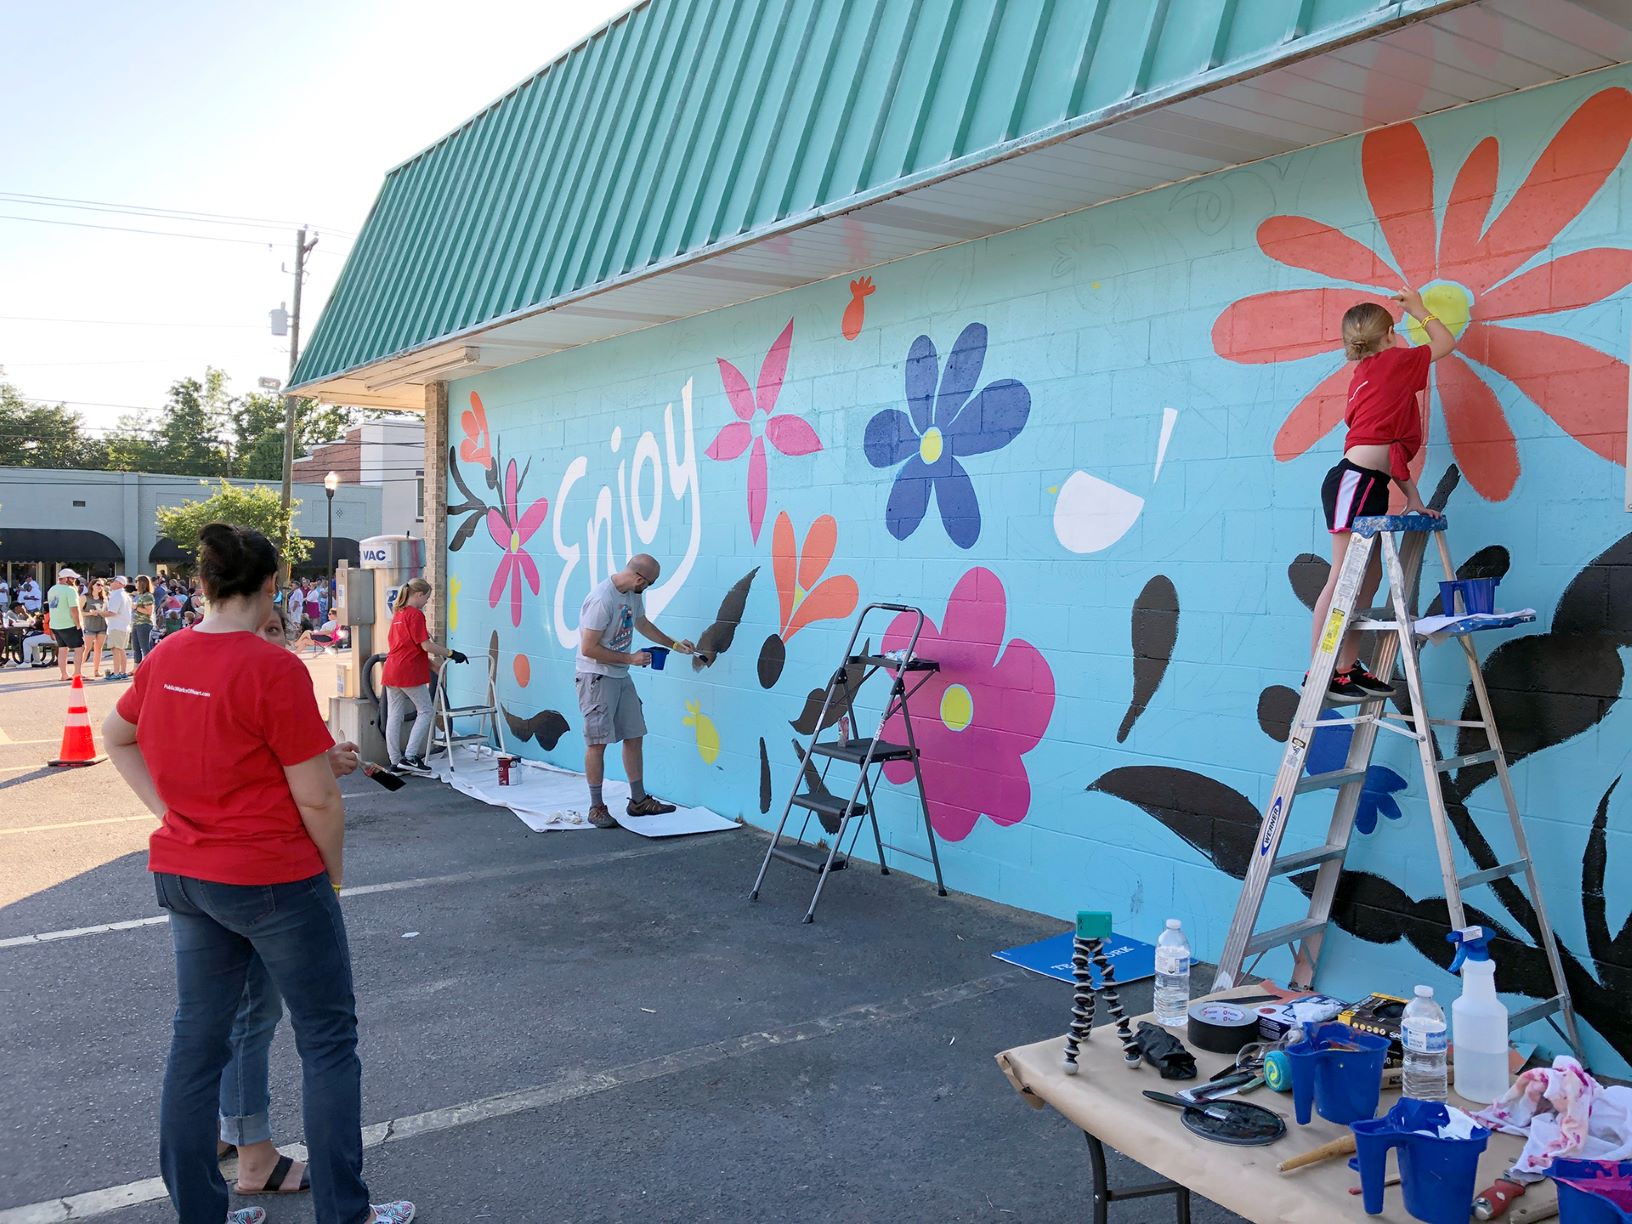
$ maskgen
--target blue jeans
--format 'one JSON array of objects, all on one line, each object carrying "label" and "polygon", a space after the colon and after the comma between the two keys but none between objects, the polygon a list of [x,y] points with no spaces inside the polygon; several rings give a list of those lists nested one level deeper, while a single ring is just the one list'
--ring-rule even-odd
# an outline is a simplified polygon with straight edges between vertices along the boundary
[{"label": "blue jeans", "polygon": [[283,1012],[282,998],[258,954],[252,956],[245,975],[245,984],[231,1032],[229,1061],[222,1075],[219,1089],[220,1141],[239,1146],[270,1141],[269,1049]]},{"label": "blue jeans", "polygon": [[228,1193],[216,1156],[217,1113],[223,1071],[229,1062],[231,1034],[243,1003],[252,961],[258,959],[288,1005],[303,1070],[304,1125],[317,1224],[364,1224],[371,1216],[362,1170],[360,1063],[356,1054],[357,1027],[348,944],[339,904],[325,875],[290,883],[265,886],[227,885],[167,874],[154,875],[160,906],[168,910],[177,966],[178,1003],[160,1110],[160,1158],[163,1177],[181,1224],[219,1224],[227,1215]]},{"label": "blue jeans", "polygon": [[139,664],[152,649],[153,628],[152,624],[138,624],[133,626],[132,633],[132,639],[135,663]]}]

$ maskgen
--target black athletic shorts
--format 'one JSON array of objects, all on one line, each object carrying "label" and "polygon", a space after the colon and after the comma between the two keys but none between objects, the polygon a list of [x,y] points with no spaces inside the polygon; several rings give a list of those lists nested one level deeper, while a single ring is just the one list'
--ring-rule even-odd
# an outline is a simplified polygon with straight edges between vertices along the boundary
[{"label": "black athletic shorts", "polygon": [[1332,535],[1350,532],[1355,518],[1386,515],[1389,498],[1390,474],[1358,466],[1344,458],[1328,472],[1322,485],[1322,501],[1327,528]]},{"label": "black athletic shorts", "polygon": [[56,629],[52,632],[59,647],[70,649],[76,649],[84,646],[84,640],[83,631],[75,626],[63,629]]}]

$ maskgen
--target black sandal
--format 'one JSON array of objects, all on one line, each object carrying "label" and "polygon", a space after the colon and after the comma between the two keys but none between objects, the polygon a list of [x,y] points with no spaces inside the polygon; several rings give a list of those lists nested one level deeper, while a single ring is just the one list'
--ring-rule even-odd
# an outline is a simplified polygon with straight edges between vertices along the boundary
[{"label": "black sandal", "polygon": [[245,1189],[240,1181],[234,1189],[237,1194],[245,1197],[299,1193],[310,1189],[309,1169],[304,1170],[299,1185],[284,1185],[295,1163],[290,1157],[280,1153],[279,1157],[264,1186],[258,1189]]}]

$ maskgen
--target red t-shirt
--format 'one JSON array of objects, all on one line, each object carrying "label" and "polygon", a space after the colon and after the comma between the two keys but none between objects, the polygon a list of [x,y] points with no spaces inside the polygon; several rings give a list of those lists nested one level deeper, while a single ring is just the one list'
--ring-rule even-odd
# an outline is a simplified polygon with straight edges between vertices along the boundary
[{"label": "red t-shirt", "polygon": [[384,666],[382,681],[385,686],[406,688],[430,684],[431,671],[429,658],[421,644],[430,638],[426,620],[421,609],[409,605],[405,605],[394,613],[388,636],[388,656]]},{"label": "red t-shirt", "polygon": [[324,871],[321,855],[306,831],[282,769],[325,753],[335,743],[318,709],[309,673],[297,657],[250,632],[212,633],[195,630],[175,637],[146,661],[116,707],[120,716],[137,727],[138,745],[167,811],[150,840],[150,870],[228,884],[263,885],[304,880]]},{"label": "red t-shirt", "polygon": [[1394,480],[1409,480],[1409,464],[1423,444],[1423,424],[1417,396],[1426,386],[1432,355],[1429,346],[1395,346],[1362,359],[1356,366],[1349,388],[1345,419],[1348,429],[1345,450],[1358,445],[1386,445],[1390,447],[1390,471]]}]

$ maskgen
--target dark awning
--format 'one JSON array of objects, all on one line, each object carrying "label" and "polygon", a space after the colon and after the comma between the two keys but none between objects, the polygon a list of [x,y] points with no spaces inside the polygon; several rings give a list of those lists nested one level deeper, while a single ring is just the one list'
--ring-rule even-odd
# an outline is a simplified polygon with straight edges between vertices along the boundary
[{"label": "dark awning", "polygon": [[[323,572],[327,571],[329,536],[306,536],[310,551],[305,561],[294,567],[297,571]],[[335,535],[333,539],[333,557],[336,568],[343,559],[355,568],[360,562],[360,545],[357,539]]]},{"label": "dark awning", "polygon": [[195,559],[195,553],[183,549],[175,542],[167,536],[160,536],[150,551],[148,560],[152,563],[173,565],[178,564],[191,565]]},{"label": "dark awning", "polygon": [[112,539],[98,532],[80,529],[6,528],[0,529],[0,561],[73,563],[120,563],[123,559],[122,550]]}]

